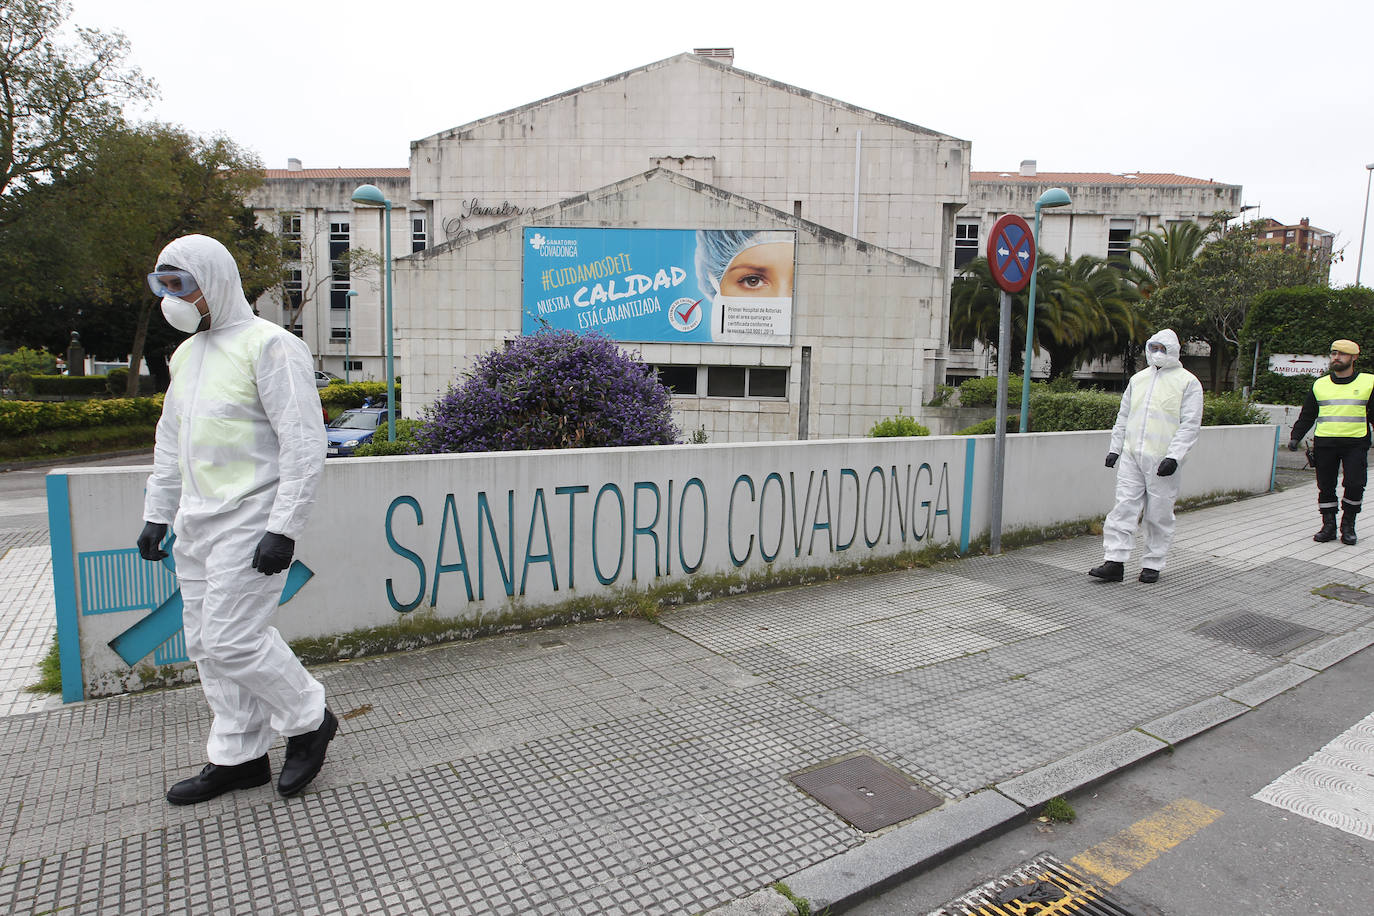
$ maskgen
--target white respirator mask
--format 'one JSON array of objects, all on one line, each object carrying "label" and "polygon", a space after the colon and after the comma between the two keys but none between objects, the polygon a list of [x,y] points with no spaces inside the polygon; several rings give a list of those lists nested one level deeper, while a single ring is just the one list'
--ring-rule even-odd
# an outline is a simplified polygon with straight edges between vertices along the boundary
[{"label": "white respirator mask", "polygon": [[1147,354],[1147,359],[1150,364],[1157,368],[1163,368],[1169,361],[1169,357],[1167,351],[1152,351]]},{"label": "white respirator mask", "polygon": [[161,301],[161,309],[165,319],[173,328],[188,334],[196,333],[199,329],[204,316],[195,304],[177,297],[166,296]]}]

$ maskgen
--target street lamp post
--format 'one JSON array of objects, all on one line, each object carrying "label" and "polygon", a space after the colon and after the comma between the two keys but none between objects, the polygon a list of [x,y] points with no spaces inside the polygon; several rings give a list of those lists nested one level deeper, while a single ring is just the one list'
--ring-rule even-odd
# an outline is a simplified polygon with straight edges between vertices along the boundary
[{"label": "street lamp post", "polygon": [[1362,223],[1360,248],[1357,260],[1357,269],[1355,285],[1359,287],[1360,281],[1366,228],[1368,217],[1371,178],[1374,178],[1374,163],[1370,163],[1365,166],[1367,173],[1366,198]]},{"label": "street lamp post", "polygon": [[385,360],[387,379],[387,399],[388,441],[395,441],[396,436],[395,421],[394,361],[391,243],[391,214],[392,202],[373,184],[364,184],[356,188],[351,197],[352,201],[362,206],[383,207],[385,249],[384,256],[386,347]]},{"label": "street lamp post", "polygon": [[345,313],[346,324],[345,343],[345,374],[344,379],[347,384],[350,380],[351,346],[351,318],[352,298],[358,295],[357,290],[348,290],[345,295],[346,302]]},{"label": "street lamp post", "polygon": [[1039,238],[1041,227],[1042,209],[1070,205],[1072,201],[1068,193],[1060,188],[1052,188],[1045,191],[1037,200],[1034,206],[1034,227],[1032,243],[1037,255],[1036,264],[1031,274],[1028,295],[1027,320],[1027,335],[1019,431],[1023,433],[1028,431],[1029,387],[1031,379],[1031,365],[1033,352],[1036,284],[1036,278],[1039,268]]}]

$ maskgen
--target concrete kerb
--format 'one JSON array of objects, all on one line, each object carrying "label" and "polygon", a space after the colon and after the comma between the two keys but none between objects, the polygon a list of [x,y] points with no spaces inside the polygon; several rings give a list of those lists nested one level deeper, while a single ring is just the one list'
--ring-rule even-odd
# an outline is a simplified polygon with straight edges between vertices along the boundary
[{"label": "concrete kerb", "polygon": [[[973,847],[1026,821],[1048,800],[1084,790],[1241,715],[1296,686],[1342,660],[1374,644],[1374,625],[1330,639],[1290,662],[1227,691],[1103,741],[1047,765],[946,804],[849,851],[803,869],[781,880],[796,898],[808,901],[812,913],[838,914]],[[769,888],[710,912],[711,916],[780,916],[797,912],[792,902],[776,890]]]},{"label": "concrete kerb", "polygon": [[150,446],[139,448],[78,455],[72,455],[32,459],[0,461],[0,473],[12,471],[58,466],[123,457],[146,456],[151,459],[154,450]]}]

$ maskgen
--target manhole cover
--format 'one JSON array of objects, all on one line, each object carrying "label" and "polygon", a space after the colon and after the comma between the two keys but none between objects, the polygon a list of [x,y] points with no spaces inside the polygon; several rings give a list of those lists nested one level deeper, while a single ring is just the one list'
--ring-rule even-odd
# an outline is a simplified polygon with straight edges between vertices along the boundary
[{"label": "manhole cover", "polygon": [[943,802],[939,797],[925,790],[903,773],[866,754],[862,754],[822,767],[789,775],[788,779],[799,788],[831,809],[852,825],[864,832],[873,832],[937,807]]},{"label": "manhole cover", "polygon": [[1003,876],[987,882],[932,912],[928,916],[1041,916],[1052,914],[1084,914],[1088,916],[1138,916],[1137,911],[1130,909],[1107,889],[1094,883],[1048,854],[1042,854]]},{"label": "manhole cover", "polygon": [[1198,627],[1193,630],[1197,634],[1233,644],[1242,648],[1273,657],[1279,657],[1319,636],[1324,635],[1321,631],[1274,618],[1247,612],[1239,612]]},{"label": "manhole cover", "polygon": [[1316,594],[1320,596],[1368,606],[1374,605],[1374,594],[1358,589],[1338,584],[1330,584],[1317,590]]}]

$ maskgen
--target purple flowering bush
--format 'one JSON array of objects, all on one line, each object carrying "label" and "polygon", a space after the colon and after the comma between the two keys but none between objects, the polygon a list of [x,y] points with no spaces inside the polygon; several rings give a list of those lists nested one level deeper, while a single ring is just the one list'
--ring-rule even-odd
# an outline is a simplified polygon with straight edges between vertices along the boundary
[{"label": "purple flowering bush", "polygon": [[479,357],[471,371],[424,411],[423,423],[415,432],[415,453],[436,453],[669,444],[677,442],[679,431],[672,419],[670,392],[638,355],[625,354],[616,343],[599,334],[578,335],[568,331],[543,330]]}]

